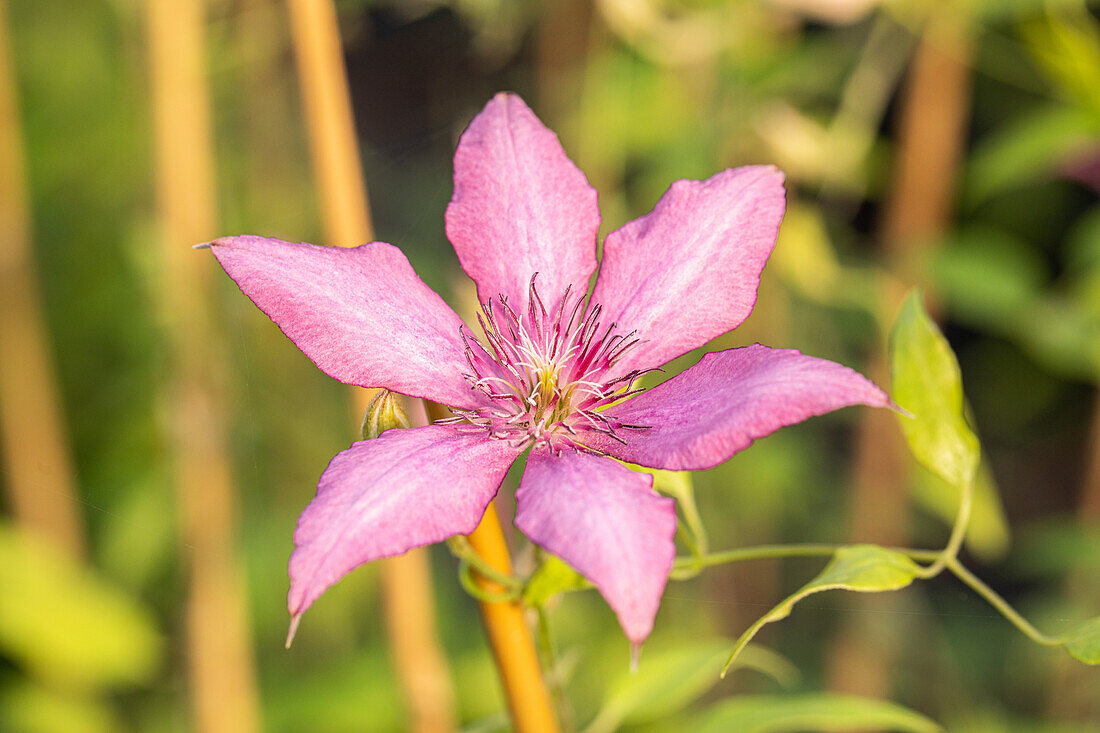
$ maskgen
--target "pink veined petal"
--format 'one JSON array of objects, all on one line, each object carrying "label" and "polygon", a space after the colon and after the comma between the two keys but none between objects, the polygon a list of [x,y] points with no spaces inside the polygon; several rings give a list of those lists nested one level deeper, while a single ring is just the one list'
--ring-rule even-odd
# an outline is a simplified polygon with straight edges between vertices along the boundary
[{"label": "pink veined petal", "polygon": [[544,126],[519,96],[507,93],[497,94],[471,123],[461,138],[455,154],[454,193],[445,215],[446,232],[466,273],[476,282],[481,303],[505,294],[516,313],[526,313],[531,277],[538,272],[537,286],[546,308],[552,312],[568,285],[581,294],[587,291],[589,279],[596,266],[596,239],[600,221],[596,192],[579,169],[567,157],[555,134]]},{"label": "pink veined petal", "polygon": [[215,257],[244,293],[326,374],[346,383],[369,387],[384,387],[397,392],[464,408],[480,405],[474,391],[466,384],[461,374],[467,369],[460,332],[461,320],[444,301],[418,278],[404,254],[392,245],[378,242],[351,248],[324,247],[252,236],[220,238],[211,244]]},{"label": "pink veined petal", "polygon": [[723,171],[703,181],[681,180],[672,184],[651,213],[625,225],[607,236],[602,263],[591,302],[603,306],[602,322],[617,323],[620,334],[636,330],[636,336],[645,342],[626,353],[616,369],[618,373],[659,366],[742,324],[754,306],[761,272],[774,246],[785,206],[783,175],[772,166],[752,166]]},{"label": "pink veined petal", "polygon": [[774,349],[757,344],[747,347],[708,353],[696,365],[656,387],[602,412],[608,419],[651,428],[619,430],[627,442],[626,446],[595,432],[583,438],[586,444],[622,460],[650,467],[677,470],[700,470],[718,465],[756,440],[782,427],[843,407],[858,404],[880,407],[894,406],[886,394],[869,380],[849,368],[833,362],[801,354],[798,350]]},{"label": "pink veined petal", "polygon": [[516,493],[517,509],[515,524],[528,538],[561,558],[594,583],[614,611],[629,641],[638,645],[649,636],[675,555],[673,538],[676,530],[674,502],[653,492],[651,475],[635,472],[606,457],[570,452],[555,456],[543,447],[531,451],[520,486]]},{"label": "pink veined petal", "polygon": [[295,547],[289,562],[290,588],[287,605],[292,616],[300,616],[325,590],[354,568],[374,559],[401,554],[412,548],[436,542],[457,534],[473,531],[520,451],[506,441],[487,439],[484,434],[467,434],[447,425],[388,430],[375,439],[357,442],[333,458],[320,480],[316,497],[301,514],[294,536]]}]

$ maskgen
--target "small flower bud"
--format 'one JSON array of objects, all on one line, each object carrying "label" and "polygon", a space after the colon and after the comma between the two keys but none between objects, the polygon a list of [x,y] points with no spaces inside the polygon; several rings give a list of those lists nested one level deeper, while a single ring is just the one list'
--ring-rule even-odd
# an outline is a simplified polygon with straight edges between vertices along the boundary
[{"label": "small flower bud", "polygon": [[361,433],[364,440],[378,437],[383,432],[392,428],[410,428],[410,421],[400,402],[399,396],[383,388],[371,401],[364,415],[361,427]]}]

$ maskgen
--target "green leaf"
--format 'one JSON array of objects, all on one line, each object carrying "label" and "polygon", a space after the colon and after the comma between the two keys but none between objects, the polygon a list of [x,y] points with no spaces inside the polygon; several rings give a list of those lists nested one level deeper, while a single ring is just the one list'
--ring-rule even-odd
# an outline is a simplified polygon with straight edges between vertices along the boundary
[{"label": "green leaf", "polygon": [[[799,683],[801,676],[799,669],[785,657],[770,649],[754,644],[750,644],[741,653],[734,668],[752,670],[770,677],[783,688],[792,689]],[[728,646],[728,640],[724,645],[723,652]]]},{"label": "green leaf", "polygon": [[1033,57],[1065,98],[1097,118],[1100,114],[1100,26],[1082,1],[1071,6],[1043,14],[1040,18],[1021,24],[1019,34]]},{"label": "green leaf", "polygon": [[0,647],[40,679],[76,688],[98,688],[118,684],[134,684],[148,679],[158,665],[162,649],[162,640],[149,613],[126,594],[44,541],[15,529],[9,524],[0,524],[0,587],[7,589],[0,596]]},{"label": "green leaf", "polygon": [[[105,573],[131,587],[148,587],[159,574],[167,573],[175,560],[173,555],[179,548],[181,541],[177,532],[175,514],[164,510],[172,500],[172,488],[157,477],[138,481],[116,495],[118,506],[112,506],[112,511],[120,516],[127,517],[127,521],[105,523],[97,540],[98,548],[97,556],[98,564]],[[280,584],[284,581],[285,573],[279,572]],[[279,619],[281,625],[285,625],[285,619]]]},{"label": "green leaf", "polygon": [[[608,685],[602,707],[584,733],[603,733],[619,729],[619,725],[643,723],[677,712],[705,693],[719,681],[719,673],[729,645],[728,639],[706,639],[660,648],[645,647],[637,672],[625,670]],[[745,650],[738,666],[755,669],[774,678],[788,687],[797,682],[798,672],[789,661],[772,651],[753,646]]]},{"label": "green leaf", "polygon": [[830,303],[834,300],[841,276],[841,267],[830,242],[823,216],[816,208],[793,205],[786,212],[779,236],[779,242],[769,264],[795,291],[819,302]]},{"label": "green leaf", "polygon": [[728,641],[720,640],[705,640],[664,650],[646,649],[645,659],[635,672],[626,671],[609,684],[602,707],[584,733],[604,733],[615,730],[625,721],[641,722],[678,710],[710,689],[718,680],[718,673]]},{"label": "green leaf", "polygon": [[1013,557],[1015,566],[1025,577],[1036,578],[1074,571],[1093,574],[1088,577],[1100,577],[1100,527],[1078,522],[1072,514],[1055,520],[1050,520],[1028,528],[1027,532],[1022,533]]},{"label": "green leaf", "polygon": [[953,318],[983,330],[1012,337],[1015,333],[1014,325],[1039,296],[1040,289],[1047,280],[1046,263],[1034,247],[998,229],[986,226],[970,226],[947,238],[937,250],[930,263],[937,293],[944,299]]},{"label": "green leaf", "polygon": [[1053,176],[1059,165],[1081,150],[1086,149],[1094,142],[1098,127],[1095,118],[1086,112],[1061,105],[1052,105],[1019,117],[1001,127],[978,142],[966,171],[962,196],[969,206],[973,207],[993,197],[1034,182],[1038,178]]},{"label": "green leaf", "polygon": [[0,691],[0,730],[23,733],[100,733],[122,729],[121,723],[106,704],[82,693],[65,692],[46,688],[24,679],[6,679]]},{"label": "green leaf", "polygon": [[903,733],[936,733],[943,730],[938,724],[921,714],[888,701],[849,695],[818,693],[792,696],[762,695],[747,695],[730,698],[719,702],[699,717],[692,729],[698,733],[781,733],[801,731],[839,731],[872,729],[897,731]]},{"label": "green leaf", "polygon": [[860,592],[877,592],[895,590],[908,586],[922,569],[909,558],[903,554],[874,545],[854,545],[839,549],[821,573],[758,620],[738,638],[722,672],[723,677],[745,647],[764,625],[787,617],[798,601],[812,594],[838,589]]},{"label": "green leaf", "polygon": [[892,383],[894,400],[913,416],[899,416],[902,428],[912,453],[920,463],[958,489],[970,489],[979,460],[980,448],[976,437],[965,420],[962,384],[958,363],[947,341],[923,308],[920,291],[915,288],[907,298],[896,321],[891,338]]},{"label": "green leaf", "polygon": [[[379,655],[359,654],[345,657],[337,656],[324,665],[303,674],[300,667],[280,670],[272,675],[272,694],[265,696],[263,710],[264,731],[346,731],[365,730],[390,731],[403,730],[403,713],[401,691],[387,659]],[[471,684],[478,684],[477,702],[492,711],[504,708],[491,672],[492,662],[488,662],[485,676],[471,674],[460,658],[456,663],[455,678],[458,697],[465,703],[465,693]],[[463,710],[475,715],[481,713],[481,708],[464,706]],[[370,710],[369,725],[364,724],[363,710]],[[288,653],[293,655],[301,652],[294,648]]]},{"label": "green leaf", "polygon": [[971,0],[966,4],[969,11],[985,22],[1003,22],[1022,19],[1031,16],[1035,16],[1047,11],[1078,4],[1081,0]]},{"label": "green leaf", "polygon": [[1096,616],[1078,627],[1065,637],[1064,645],[1067,651],[1078,660],[1090,665],[1100,664],[1100,616]]},{"label": "green leaf", "polygon": [[661,493],[670,496],[682,503],[693,500],[693,484],[690,472],[684,471],[673,471],[649,468],[631,465],[632,469],[652,474],[654,478],[653,489]]},{"label": "green leaf", "polygon": [[528,582],[523,591],[522,598],[526,605],[537,608],[543,607],[551,598],[559,593],[591,587],[585,579],[566,563],[556,556],[550,554],[546,554],[544,561]]},{"label": "green leaf", "polygon": [[683,516],[688,534],[685,540],[694,556],[706,554],[708,547],[707,533],[700,516],[695,502],[692,475],[689,471],[674,471],[650,468],[634,464],[625,463],[625,465],[635,471],[652,474],[653,478],[653,488],[660,493],[675,499]]},{"label": "green leaf", "polygon": [[876,592],[900,589],[910,584],[921,569],[907,556],[898,552],[874,545],[855,545],[839,549],[831,561],[819,575],[802,589],[802,593],[808,590],[815,592],[832,589],[842,589],[863,592]]},{"label": "green leaf", "polygon": [[1093,382],[1100,371],[1100,324],[1077,304],[1059,295],[1052,295],[1034,303],[1019,324],[1017,329],[1021,344],[1027,353],[1038,363],[1060,375]]}]

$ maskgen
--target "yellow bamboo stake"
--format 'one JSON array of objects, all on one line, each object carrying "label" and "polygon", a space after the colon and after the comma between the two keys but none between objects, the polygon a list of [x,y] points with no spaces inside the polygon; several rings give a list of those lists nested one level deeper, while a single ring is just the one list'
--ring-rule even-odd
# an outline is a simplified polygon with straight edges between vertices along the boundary
[{"label": "yellow bamboo stake", "polygon": [[75,501],[76,495],[75,474],[65,434],[53,368],[46,343],[46,329],[42,315],[31,248],[31,228],[25,181],[25,166],[14,70],[8,45],[5,2],[0,0],[0,435],[6,472],[4,479],[13,515],[20,524],[45,536],[74,555],[83,549],[83,533]]},{"label": "yellow bamboo stake", "polygon": [[[374,240],[365,181],[361,170],[348,85],[341,51],[337,17],[331,0],[289,0],[288,8],[312,160],[319,191],[322,219],[328,244],[353,247]],[[454,694],[448,668],[436,630],[428,550],[416,548],[402,556],[384,560],[381,564],[384,609],[391,653],[409,715],[410,729],[416,733],[443,733],[455,729]],[[353,389],[352,404],[361,417],[376,390]]]},{"label": "yellow bamboo stake", "polygon": [[[907,82],[903,89],[894,178],[884,218],[882,238],[888,260],[901,282],[911,283],[918,278],[922,259],[927,257],[929,244],[949,227],[956,174],[964,145],[970,98],[970,45],[963,19],[948,8],[930,14],[912,60]],[[871,410],[862,413],[858,442],[851,523],[853,540],[888,545],[904,545],[910,517],[906,489],[907,452],[894,415],[887,411]],[[888,697],[890,656],[864,632],[850,629],[840,635],[831,664],[831,686],[836,691],[879,697]],[[884,356],[887,344],[879,343],[874,352],[881,355],[868,365],[868,375],[882,386],[889,383],[889,369]],[[880,307],[884,313],[896,313],[904,292],[895,283],[884,284]]]},{"label": "yellow bamboo stake", "polygon": [[[557,733],[559,727],[549,692],[543,677],[536,649],[520,602],[480,601],[480,607],[494,657],[502,682],[515,730],[519,733]],[[482,559],[497,572],[508,575],[512,572],[511,562],[498,514],[493,503],[490,503],[479,525],[468,537],[470,544]],[[507,590],[498,584],[481,576],[476,576],[478,585],[488,593],[499,594]]]},{"label": "yellow bamboo stake", "polygon": [[311,155],[319,190],[322,218],[328,245],[355,246],[371,241],[373,232],[365,181],[361,169],[352,111],[335,10],[331,0],[288,0],[288,6],[296,60],[308,130]]},{"label": "yellow bamboo stake", "polygon": [[219,387],[215,321],[210,310],[209,261],[194,254],[190,245],[217,237],[213,153],[209,105],[204,70],[204,21],[202,0],[151,0],[146,4],[153,101],[157,202],[164,248],[162,288],[173,356],[170,395],[176,487],[181,514],[181,530],[189,555],[190,583],[187,610],[187,663],[194,709],[194,728],[205,733],[248,733],[260,728],[259,703],[250,643],[250,631],[241,569],[234,540],[236,506],[228,459],[222,393]]}]

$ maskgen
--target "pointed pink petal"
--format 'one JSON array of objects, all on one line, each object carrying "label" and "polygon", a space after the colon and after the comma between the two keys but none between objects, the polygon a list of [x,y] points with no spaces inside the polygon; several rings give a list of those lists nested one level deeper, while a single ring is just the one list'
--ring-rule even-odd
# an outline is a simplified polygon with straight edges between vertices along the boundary
[{"label": "pointed pink petal", "polygon": [[757,344],[747,347],[706,354],[698,364],[654,388],[602,412],[607,418],[634,425],[648,425],[649,429],[619,429],[618,434],[627,441],[626,446],[594,432],[583,440],[586,444],[622,460],[646,466],[674,470],[699,470],[712,467],[777,429],[848,405],[893,406],[886,394],[862,375],[837,363],[801,354],[796,350],[773,349]]},{"label": "pointed pink petal", "polygon": [[467,274],[476,282],[481,303],[503,293],[518,314],[526,312],[530,280],[537,271],[537,288],[547,309],[554,309],[568,284],[573,284],[573,292],[586,293],[590,276],[596,266],[596,237],[600,222],[596,193],[580,170],[567,157],[554,133],[544,126],[518,95],[502,93],[496,95],[463,133],[455,155],[455,191],[446,212],[446,231]]},{"label": "pointed pink petal", "polygon": [[618,324],[619,333],[633,331],[645,342],[626,353],[618,367],[619,372],[659,366],[740,325],[749,314],[755,302],[760,274],[773,248],[784,209],[783,175],[771,166],[752,166],[723,171],[704,181],[682,180],[674,183],[649,214],[608,235],[592,302],[603,306],[602,322]]},{"label": "pointed pink petal", "polygon": [[539,447],[531,451],[516,499],[517,503],[516,526],[534,542],[559,556],[596,585],[615,613],[628,639],[638,645],[650,634],[675,554],[673,539],[676,529],[674,502],[653,492],[651,476],[630,470],[608,458],[570,451],[557,456]]},{"label": "pointed pink petal", "polygon": [[211,244],[215,257],[244,293],[325,373],[345,383],[369,387],[384,387],[403,394],[428,398],[444,404],[469,408],[480,404],[462,376],[467,369],[460,332],[461,321],[445,302],[418,278],[403,253],[391,245],[378,242],[351,248],[323,247],[251,236],[221,238]]},{"label": "pointed pink petal", "polygon": [[316,497],[301,514],[294,536],[295,548],[289,561],[290,588],[287,605],[293,617],[301,614],[327,589],[355,567],[375,559],[401,554],[412,548],[439,541],[456,534],[472,532],[498,489],[506,472],[520,452],[506,441],[489,439],[483,434],[466,434],[446,425],[390,430],[374,439],[358,442],[333,458],[320,480]]}]

